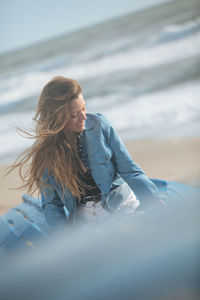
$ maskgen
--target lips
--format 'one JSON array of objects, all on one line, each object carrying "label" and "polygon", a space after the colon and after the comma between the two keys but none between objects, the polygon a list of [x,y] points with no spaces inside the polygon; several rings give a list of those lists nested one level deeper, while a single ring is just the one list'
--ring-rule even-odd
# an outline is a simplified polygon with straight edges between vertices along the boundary
[{"label": "lips", "polygon": [[82,127],[85,126],[85,122],[77,125],[78,127]]}]

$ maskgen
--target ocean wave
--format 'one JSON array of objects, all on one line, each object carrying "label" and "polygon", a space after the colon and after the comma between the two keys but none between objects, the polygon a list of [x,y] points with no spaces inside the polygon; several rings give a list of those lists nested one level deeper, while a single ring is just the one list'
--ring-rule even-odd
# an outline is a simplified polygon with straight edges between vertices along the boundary
[{"label": "ocean wave", "polygon": [[0,109],[2,107],[13,103],[22,101],[22,99],[27,98],[34,95],[38,93],[38,92],[46,82],[50,79],[50,75],[48,73],[44,72],[33,72],[31,73],[24,73],[23,75],[11,77],[10,79],[2,80],[0,86]]},{"label": "ocean wave", "polygon": [[136,98],[129,98],[128,104],[126,99],[121,99],[121,103],[113,106],[114,107],[101,111],[106,114],[119,132],[121,132],[124,137],[126,137],[126,131],[132,132],[132,135],[128,137],[134,139],[134,131],[141,138],[150,136],[150,134],[156,137],[162,133],[162,128],[167,127],[166,134],[174,134],[170,130],[177,127],[181,128],[184,123],[189,127],[191,122],[200,122],[200,101],[199,97],[200,89],[200,82],[191,82],[186,84],[181,84],[171,88],[141,96]]},{"label": "ocean wave", "polygon": [[161,43],[167,43],[171,42],[188,37],[192,35],[194,35],[200,31],[200,18],[198,18],[198,19],[184,23],[180,25],[176,24],[169,25],[164,28],[162,33],[154,40],[153,45]]},{"label": "ocean wave", "polygon": [[112,55],[104,57],[96,61],[91,62],[91,63],[75,65],[70,68],[62,68],[55,71],[58,73],[73,77],[80,79],[84,79],[111,73],[116,73],[122,70],[128,70],[133,69],[138,72],[139,70],[173,62],[186,58],[194,56],[199,55],[200,41],[200,33],[196,33],[196,34],[183,40],[179,40],[173,43],[162,45],[157,45],[154,47],[133,49]]},{"label": "ocean wave", "polygon": [[43,85],[54,76],[61,75],[68,77],[75,78],[79,80],[88,79],[95,77],[111,74],[113,76],[117,75],[120,71],[131,70],[137,72],[148,68],[152,68],[177,61],[197,55],[199,55],[200,43],[200,33],[196,33],[191,36],[166,44],[158,44],[153,47],[145,48],[132,49],[103,57],[97,60],[89,62],[84,62],[71,66],[55,69],[50,72],[31,72],[25,73],[20,76],[13,77],[8,80],[2,81],[0,87],[0,111],[4,109],[7,106],[21,101],[25,98],[36,96],[38,96]]},{"label": "ocean wave", "polygon": [[33,142],[33,140],[27,139],[21,136],[17,131],[16,127],[18,127],[31,132],[33,128],[33,122],[32,120],[33,116],[33,112],[26,112],[22,113],[14,113],[7,115],[5,115],[1,116],[0,121],[0,135],[1,139],[0,156],[0,161],[3,161],[9,159],[10,157],[14,157],[24,150],[26,148],[30,146]]},{"label": "ocean wave", "polygon": [[[87,110],[92,113],[99,112],[105,114],[120,134],[123,139],[131,139],[162,136],[175,134],[177,128],[180,135],[192,134],[190,128],[199,135],[200,111],[200,82],[192,82],[184,84],[168,89],[151,93],[135,98],[130,95],[126,97],[123,95],[106,95],[102,104],[102,97],[90,98],[87,102]],[[33,141],[22,137],[18,134],[15,128],[17,126],[26,130],[31,131],[34,125],[32,120],[33,116],[33,112],[25,112],[21,113],[14,113],[0,117],[0,133],[1,139],[0,160],[4,160],[10,156],[18,154],[31,144]],[[103,104],[108,102],[111,104],[107,106]]]}]

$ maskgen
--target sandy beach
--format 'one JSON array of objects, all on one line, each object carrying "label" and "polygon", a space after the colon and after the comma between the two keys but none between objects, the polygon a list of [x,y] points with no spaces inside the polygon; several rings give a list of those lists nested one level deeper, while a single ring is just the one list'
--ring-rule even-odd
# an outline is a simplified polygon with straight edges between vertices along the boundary
[{"label": "sandy beach", "polygon": [[[192,185],[195,185],[199,184],[200,174],[200,159],[199,155],[200,151],[200,138],[192,137],[186,138],[175,138],[159,140],[158,139],[144,140],[125,143],[134,160],[145,170],[148,177],[157,178],[168,180],[176,181]],[[1,164],[0,169],[0,188],[1,192],[0,207],[0,215],[4,214],[9,209],[21,203],[22,199],[21,198],[25,191],[21,190],[12,190],[10,189],[20,185],[20,179],[16,170],[4,178],[5,171],[7,166],[6,164]]]}]

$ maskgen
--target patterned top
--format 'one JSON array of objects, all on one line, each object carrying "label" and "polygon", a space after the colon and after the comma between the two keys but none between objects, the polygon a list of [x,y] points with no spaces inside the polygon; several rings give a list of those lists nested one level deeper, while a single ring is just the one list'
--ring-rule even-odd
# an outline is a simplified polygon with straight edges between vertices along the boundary
[{"label": "patterned top", "polygon": [[82,134],[78,134],[76,138],[77,148],[79,157],[81,160],[86,170],[89,170],[89,166],[87,160],[87,154],[86,150],[83,145],[83,136]]},{"label": "patterned top", "polygon": [[79,174],[79,178],[87,185],[90,186],[85,188],[85,195],[82,196],[88,196],[95,195],[101,193],[100,189],[99,188],[93,178],[88,164],[87,156],[87,152],[83,144],[83,137],[82,133],[78,135],[77,136],[76,140],[77,146],[78,154],[86,170],[86,171],[84,174],[80,172]]}]

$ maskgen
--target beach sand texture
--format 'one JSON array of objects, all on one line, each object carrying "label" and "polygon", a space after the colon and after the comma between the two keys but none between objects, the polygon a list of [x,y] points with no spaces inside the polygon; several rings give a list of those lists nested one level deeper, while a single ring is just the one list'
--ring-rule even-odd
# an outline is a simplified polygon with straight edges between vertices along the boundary
[{"label": "beach sand texture", "polygon": [[[151,139],[131,142],[125,143],[132,157],[145,171],[148,177],[157,178],[173,181],[176,181],[192,185],[198,185],[200,177],[200,159],[199,155],[200,145],[200,138],[192,137],[180,137],[182,138],[158,139]],[[0,168],[0,189],[1,193],[0,204],[0,215],[4,214],[9,209],[21,203],[22,199],[21,197],[26,192],[22,190],[10,190],[12,188],[20,185],[20,179],[16,170],[4,178],[4,176],[7,165],[2,164]]]}]

